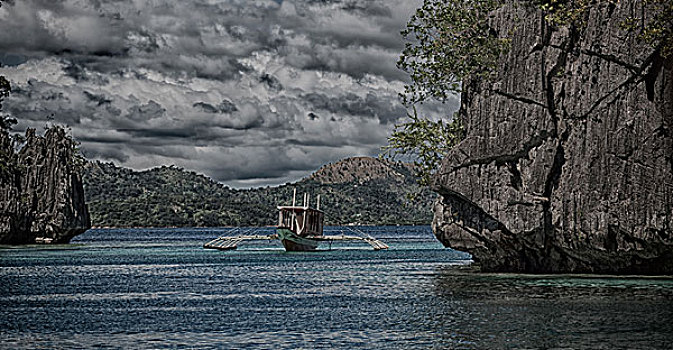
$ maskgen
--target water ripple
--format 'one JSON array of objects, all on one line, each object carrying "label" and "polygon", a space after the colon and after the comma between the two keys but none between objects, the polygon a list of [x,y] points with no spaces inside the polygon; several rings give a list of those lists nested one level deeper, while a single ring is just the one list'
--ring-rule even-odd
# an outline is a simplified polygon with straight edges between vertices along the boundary
[{"label": "water ripple", "polygon": [[150,349],[163,348],[310,349],[319,348],[342,349],[547,348],[672,348],[673,327],[673,279],[661,278],[561,275],[543,276],[477,273],[469,266],[470,256],[441,247],[427,227],[381,227],[369,229],[379,237],[387,237],[391,250],[375,252],[359,245],[342,245],[333,250],[314,253],[286,253],[277,247],[258,244],[227,253],[201,249],[202,244],[226,229],[93,230],[77,238],[77,246],[0,248],[0,348],[12,349],[45,348],[129,348]]}]

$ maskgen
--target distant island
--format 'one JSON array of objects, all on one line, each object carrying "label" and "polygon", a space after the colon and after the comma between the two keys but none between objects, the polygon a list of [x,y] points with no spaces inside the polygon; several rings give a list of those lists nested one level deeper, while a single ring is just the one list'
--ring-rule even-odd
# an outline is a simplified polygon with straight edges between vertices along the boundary
[{"label": "distant island", "polygon": [[317,195],[321,195],[321,207],[326,213],[325,224],[330,225],[361,225],[430,224],[432,220],[432,203],[436,195],[426,187],[418,185],[414,170],[410,164],[382,160],[370,157],[354,157],[323,166],[311,175],[295,183],[290,183],[279,186],[248,189],[233,189],[203,175],[174,166],[164,166],[142,171],[135,171],[109,163],[91,162],[84,168],[83,177],[86,199],[93,227],[209,227],[232,226],[262,226],[273,225],[277,219],[276,206],[290,203],[294,188],[299,193],[310,193],[313,203]]}]

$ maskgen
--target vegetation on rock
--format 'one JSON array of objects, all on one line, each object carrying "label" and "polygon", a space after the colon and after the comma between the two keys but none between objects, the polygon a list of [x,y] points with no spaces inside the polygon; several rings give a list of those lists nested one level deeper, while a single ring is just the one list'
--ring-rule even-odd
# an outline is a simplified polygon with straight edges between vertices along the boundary
[{"label": "vegetation on rock", "polygon": [[[662,58],[667,58],[673,56],[673,1],[667,0],[644,0],[640,9],[640,14],[634,16],[625,22],[625,27],[638,35],[640,39],[658,49]],[[653,13],[653,16],[648,17],[645,13]]]},{"label": "vegetation on rock", "polygon": [[15,122],[13,119],[6,116],[2,113],[2,103],[9,94],[11,90],[9,82],[2,76],[0,76],[0,133],[4,134],[0,138],[0,181],[4,181],[10,177],[14,167],[15,159],[13,149],[13,144],[12,140],[9,136],[9,131]]},{"label": "vegetation on rock", "polygon": [[441,173],[433,177],[433,188],[441,195],[435,206],[433,229],[438,239],[448,247],[469,252],[482,271],[499,271],[541,273],[601,273],[670,274],[673,269],[673,246],[671,228],[673,213],[673,170],[671,159],[671,70],[673,57],[664,58],[665,41],[651,42],[641,35],[649,30],[662,34],[670,25],[658,25],[656,18],[665,19],[664,3],[639,0],[601,1],[550,1],[507,1],[494,11],[494,19],[489,22],[497,33],[512,37],[509,51],[499,57],[497,67],[485,80],[478,76],[466,77],[461,94],[461,117],[465,124],[465,139],[453,148],[443,160]]},{"label": "vegetation on rock", "polygon": [[470,76],[487,76],[494,67],[501,52],[507,48],[508,40],[501,37],[489,26],[489,19],[493,10],[500,6],[500,1],[486,0],[464,0],[458,1],[426,0],[411,18],[402,34],[408,41],[398,63],[398,67],[409,74],[412,82],[405,87],[405,93],[401,96],[404,104],[408,106],[424,101],[429,98],[444,100],[451,94],[459,92],[461,81]]},{"label": "vegetation on rock", "polygon": [[384,156],[394,159],[401,156],[409,156],[414,159],[421,184],[428,185],[446,152],[462,139],[464,132],[460,119],[455,115],[450,121],[432,120],[418,115],[414,105],[432,98],[442,101],[461,90],[461,82],[468,77],[487,78],[494,68],[500,54],[507,49],[510,40],[501,36],[488,24],[493,11],[500,6],[500,2],[491,0],[472,0],[458,1],[426,0],[411,18],[402,34],[408,41],[397,64],[399,68],[410,74],[411,81],[400,96],[403,104],[412,109],[412,113],[408,114],[410,120],[396,126],[395,130],[388,140],[390,144],[384,148]]},{"label": "vegetation on rock", "polygon": [[409,116],[410,121],[398,125],[389,139],[389,145],[383,147],[383,155],[392,158],[399,156],[412,156],[420,185],[430,185],[432,176],[439,168],[441,160],[446,153],[464,137],[464,129],[460,119],[455,116],[451,122],[437,121],[431,121],[427,119],[418,117],[414,110],[414,114]]},{"label": "vegetation on rock", "polygon": [[[476,83],[483,79],[488,79],[495,68],[499,57],[509,49],[511,33],[501,33],[492,26],[496,12],[505,2],[488,0],[425,0],[423,4],[410,19],[405,30],[401,33],[408,41],[398,62],[398,67],[408,73],[411,79],[401,97],[402,103],[409,107],[430,99],[443,101],[451,95],[461,92],[463,82],[470,81]],[[384,155],[393,158],[400,156],[412,156],[418,166],[420,177],[425,184],[438,167],[447,151],[461,140],[465,133],[460,123],[461,114],[457,114],[449,121],[433,121],[418,115],[414,109],[409,115],[410,120],[398,125],[389,139],[389,145],[384,148]],[[669,0],[644,0],[624,24],[634,36],[656,48],[660,55],[665,58],[673,54],[673,2]],[[615,6],[615,0],[524,0],[522,4],[543,14],[546,22],[555,27],[568,26],[576,32],[586,25],[586,17],[590,9],[602,5]],[[647,18],[646,13],[654,14]]]}]

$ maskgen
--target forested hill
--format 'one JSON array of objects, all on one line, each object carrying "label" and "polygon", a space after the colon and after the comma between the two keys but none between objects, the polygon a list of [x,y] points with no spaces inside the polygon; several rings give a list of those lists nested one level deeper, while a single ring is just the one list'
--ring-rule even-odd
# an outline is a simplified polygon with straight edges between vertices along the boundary
[{"label": "forested hill", "polygon": [[[274,225],[277,217],[276,205],[290,205],[293,189],[297,189],[298,204],[304,192],[311,194],[313,204],[317,195],[321,194],[321,208],[326,214],[326,225],[361,224],[429,224],[432,218],[432,202],[435,196],[432,192],[417,185],[413,170],[408,164],[389,162],[367,157],[346,159],[323,167],[307,178],[295,183],[272,187],[239,190],[230,188],[205,176],[173,166],[165,166],[139,172],[116,166],[111,163],[91,162],[86,166],[83,177],[86,197],[94,227],[205,227],[228,226],[259,226]],[[409,199],[409,193],[417,197],[413,201]]]}]

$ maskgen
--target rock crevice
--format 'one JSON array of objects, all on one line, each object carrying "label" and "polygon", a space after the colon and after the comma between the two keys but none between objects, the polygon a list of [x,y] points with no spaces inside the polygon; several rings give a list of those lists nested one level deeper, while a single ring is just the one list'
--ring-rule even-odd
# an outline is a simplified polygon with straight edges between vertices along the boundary
[{"label": "rock crevice", "polygon": [[543,13],[508,2],[495,13],[493,23],[499,33],[513,33],[510,52],[500,58],[499,69],[490,81],[465,81],[462,97],[461,114],[467,137],[448,154],[432,185],[440,195],[435,207],[433,226],[436,236],[447,246],[469,252],[485,271],[622,273],[673,273],[673,137],[670,131],[673,115],[673,57],[663,59],[656,48],[640,42],[622,27],[636,1],[622,1],[616,4],[594,6],[586,13],[584,28],[554,27],[546,24]]}]

